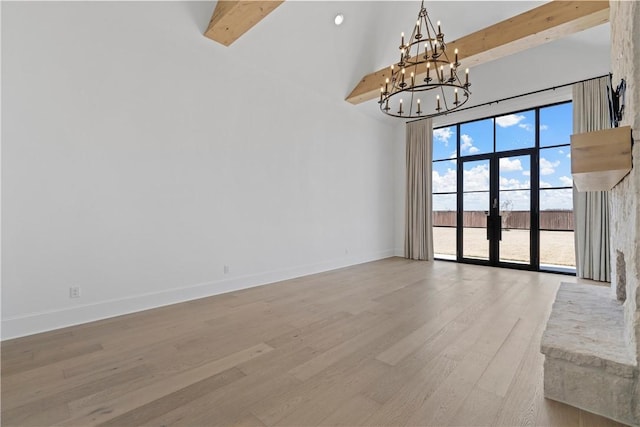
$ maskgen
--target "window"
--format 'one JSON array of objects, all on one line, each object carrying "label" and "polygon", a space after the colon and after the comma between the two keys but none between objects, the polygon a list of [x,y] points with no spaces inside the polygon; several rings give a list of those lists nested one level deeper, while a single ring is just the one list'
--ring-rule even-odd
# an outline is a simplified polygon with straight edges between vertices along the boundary
[{"label": "window", "polygon": [[539,126],[540,134],[540,147],[544,147],[566,145],[570,144],[570,136],[573,132],[573,116],[572,103],[566,103],[543,108],[540,109],[540,122]]},{"label": "window", "polygon": [[[495,264],[520,264],[535,269],[558,271],[575,271],[573,224],[573,184],[570,167],[570,136],[572,132],[572,103],[566,102],[433,129],[433,216],[434,248],[437,258]],[[492,205],[498,206],[495,220],[490,220]],[[500,228],[500,233],[494,235],[488,228]],[[495,240],[495,247],[491,246],[488,240]]]},{"label": "window", "polygon": [[494,118],[471,122],[460,125],[460,148],[459,150],[460,156],[472,155],[490,153],[494,151],[493,146]]},{"label": "window", "polygon": [[453,126],[454,127],[446,127],[433,130],[433,160],[454,159],[457,157],[457,127]]},{"label": "window", "polygon": [[457,126],[435,129],[433,133],[433,157],[434,161],[432,167],[432,195],[434,238],[434,250],[440,258],[455,259],[456,255],[456,221],[457,203],[456,199],[457,185]]},{"label": "window", "polygon": [[573,182],[571,173],[570,146],[570,136],[572,132],[572,103],[566,103],[540,109],[540,147],[550,147],[539,149],[540,225],[540,263],[541,267],[554,270],[561,270],[575,267],[574,232],[573,219]]},{"label": "window", "polygon": [[496,128],[496,151],[506,151],[515,150],[521,148],[530,148],[535,146],[535,110],[505,115],[495,118]]}]

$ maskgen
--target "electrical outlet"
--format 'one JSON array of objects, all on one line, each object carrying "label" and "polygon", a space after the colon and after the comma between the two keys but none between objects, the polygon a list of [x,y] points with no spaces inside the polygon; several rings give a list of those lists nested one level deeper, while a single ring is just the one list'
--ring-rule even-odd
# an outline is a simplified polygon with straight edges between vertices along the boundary
[{"label": "electrical outlet", "polygon": [[229,269],[230,270],[228,265],[224,265],[223,269],[224,273],[224,274],[228,274],[229,273]]},{"label": "electrical outlet", "polygon": [[70,287],[69,290],[69,297],[72,298],[79,298],[80,296],[80,287]]}]

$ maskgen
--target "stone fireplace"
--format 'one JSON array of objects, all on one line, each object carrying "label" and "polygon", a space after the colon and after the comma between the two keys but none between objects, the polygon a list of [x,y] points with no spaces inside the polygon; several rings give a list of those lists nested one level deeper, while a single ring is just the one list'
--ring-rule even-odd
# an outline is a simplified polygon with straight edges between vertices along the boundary
[{"label": "stone fireplace", "polygon": [[640,1],[610,1],[612,75],[615,86],[622,79],[626,79],[627,87],[624,116],[620,126],[632,126],[633,150],[633,166],[631,172],[610,191],[610,206],[611,288],[571,284],[561,284],[540,346],[545,356],[545,396],[632,425],[640,425],[640,377],[638,367],[640,351],[640,241]]},{"label": "stone fireplace", "polygon": [[[627,81],[626,106],[621,126],[628,125],[632,128],[634,144],[632,151],[633,159],[633,167],[629,175],[610,192],[610,244],[612,252],[612,282],[611,286],[618,300],[623,304],[625,340],[626,344],[633,349],[636,363],[640,354],[640,309],[638,288],[640,284],[640,67],[640,3],[633,1],[611,1],[610,6],[611,38],[612,49],[611,54],[612,72],[615,85],[623,78]],[[640,424],[640,419],[636,419],[634,424]]]},{"label": "stone fireplace", "polygon": [[624,253],[620,250],[616,250],[616,261],[614,269],[616,275],[614,279],[616,295],[616,298],[623,304],[626,300],[626,265]]}]

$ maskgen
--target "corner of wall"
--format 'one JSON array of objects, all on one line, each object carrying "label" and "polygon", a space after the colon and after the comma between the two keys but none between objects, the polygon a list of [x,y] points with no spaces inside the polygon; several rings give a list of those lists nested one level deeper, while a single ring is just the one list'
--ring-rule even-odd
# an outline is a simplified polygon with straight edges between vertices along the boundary
[{"label": "corner of wall", "polygon": [[405,232],[404,228],[405,204],[406,170],[406,151],[405,147],[406,143],[405,134],[406,124],[403,122],[396,126],[395,133],[396,146],[395,149],[395,166],[394,170],[395,178],[395,249],[396,256],[404,257],[404,236]]}]

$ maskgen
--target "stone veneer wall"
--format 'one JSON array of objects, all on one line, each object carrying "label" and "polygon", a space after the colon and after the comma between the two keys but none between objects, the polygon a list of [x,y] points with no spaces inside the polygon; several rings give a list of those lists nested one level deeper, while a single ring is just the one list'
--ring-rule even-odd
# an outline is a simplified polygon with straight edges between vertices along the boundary
[{"label": "stone veneer wall", "polygon": [[[633,149],[633,168],[630,174],[610,192],[610,225],[612,280],[612,290],[616,291],[618,283],[626,285],[626,299],[624,305],[626,339],[630,347],[636,348],[636,355],[640,354],[640,293],[637,289],[640,285],[640,114],[640,2],[611,0],[610,5],[611,39],[611,58],[614,87],[624,78],[627,84],[624,116],[620,126],[630,125],[633,130],[633,138],[635,142]],[[617,292],[619,299],[622,292]]]}]

